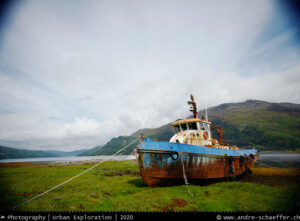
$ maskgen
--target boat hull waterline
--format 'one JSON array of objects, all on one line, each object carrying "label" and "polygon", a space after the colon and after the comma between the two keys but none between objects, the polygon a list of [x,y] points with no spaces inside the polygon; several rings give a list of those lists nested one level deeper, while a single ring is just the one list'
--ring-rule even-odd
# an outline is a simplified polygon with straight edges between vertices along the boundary
[{"label": "boat hull waterline", "polygon": [[177,143],[150,141],[143,141],[136,150],[139,168],[142,178],[147,185],[153,187],[171,183],[179,180],[183,180],[185,172],[187,180],[197,180],[225,178],[239,176],[253,166],[258,159],[258,154],[256,149],[242,149],[238,150],[228,149],[222,149],[200,146]]}]

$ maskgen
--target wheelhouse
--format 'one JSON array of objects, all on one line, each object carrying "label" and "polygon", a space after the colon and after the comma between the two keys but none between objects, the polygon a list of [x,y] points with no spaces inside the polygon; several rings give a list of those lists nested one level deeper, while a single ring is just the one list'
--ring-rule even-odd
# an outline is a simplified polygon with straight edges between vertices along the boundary
[{"label": "wheelhouse", "polygon": [[210,125],[211,123],[207,121],[196,118],[192,118],[188,119],[180,120],[173,122],[172,125],[176,134],[180,132],[189,131],[198,131],[196,130],[208,131],[209,133],[210,129]]}]

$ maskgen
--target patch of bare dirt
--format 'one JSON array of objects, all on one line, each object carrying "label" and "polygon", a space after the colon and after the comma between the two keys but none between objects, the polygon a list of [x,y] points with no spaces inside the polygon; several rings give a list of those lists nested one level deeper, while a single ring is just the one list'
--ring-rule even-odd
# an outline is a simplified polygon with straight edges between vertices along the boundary
[{"label": "patch of bare dirt", "polygon": [[140,172],[138,171],[122,170],[115,171],[111,170],[110,171],[108,170],[102,170],[106,173],[103,175],[111,177],[116,176],[130,175],[133,176],[140,176]]},{"label": "patch of bare dirt", "polygon": [[108,192],[102,192],[103,194],[110,197],[114,196],[116,195]]},{"label": "patch of bare dirt", "polygon": [[86,208],[81,204],[80,204],[75,207],[80,210],[85,210]]},{"label": "patch of bare dirt", "polygon": [[16,193],[10,194],[13,196],[28,196],[31,194],[27,192],[23,192],[25,193]]},{"label": "patch of bare dirt", "polygon": [[196,204],[193,202],[187,202],[186,200],[179,198],[175,198],[173,199],[172,199],[170,204],[167,204],[167,205],[163,207],[155,206],[153,208],[159,209],[165,212],[168,211],[172,211],[177,207],[181,208],[186,206],[190,204]]}]

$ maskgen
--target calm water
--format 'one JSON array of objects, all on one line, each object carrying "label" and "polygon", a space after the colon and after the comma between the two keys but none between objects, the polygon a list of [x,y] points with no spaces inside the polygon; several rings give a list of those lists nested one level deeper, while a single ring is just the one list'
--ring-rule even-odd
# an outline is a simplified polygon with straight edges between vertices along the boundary
[{"label": "calm water", "polygon": [[0,163],[23,162],[32,162],[47,163],[51,163],[70,162],[78,161],[97,160],[103,160],[111,158],[111,159],[112,160],[130,160],[135,159],[135,156],[133,155],[123,155],[121,156],[116,156],[112,157],[112,158],[109,156],[84,156],[64,157],[58,157],[38,158],[32,158],[12,159],[4,159],[0,160]]},{"label": "calm water", "polygon": [[[0,163],[19,162],[32,162],[49,163],[70,162],[78,161],[97,160],[101,159],[101,160],[110,158],[110,156],[78,156],[74,157],[60,157],[38,158],[33,158],[11,159],[4,159],[0,160]],[[259,159],[259,161],[263,162],[290,163],[300,163],[300,154],[288,154],[274,153],[271,153],[267,154],[260,154]],[[135,159],[135,155],[126,155],[122,156],[115,156],[111,159],[113,160],[131,160]]]}]

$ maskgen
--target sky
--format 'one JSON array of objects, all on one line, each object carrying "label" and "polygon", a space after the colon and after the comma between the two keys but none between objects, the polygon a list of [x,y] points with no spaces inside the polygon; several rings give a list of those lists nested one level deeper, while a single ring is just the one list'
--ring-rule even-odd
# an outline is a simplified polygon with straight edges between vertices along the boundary
[{"label": "sky", "polygon": [[1,6],[0,15],[0,145],[35,150],[56,150],[69,151],[93,147],[104,144],[114,137],[129,135],[139,129],[157,127],[190,115],[186,102],[193,93],[199,109],[230,102],[242,102],[248,99],[255,99],[273,102],[285,102],[300,103],[300,50],[299,5],[294,2],[270,0],[235,1],[173,0],[118,0],[114,1],[98,0],[53,0],[49,1],[26,0],[11,2]]}]

